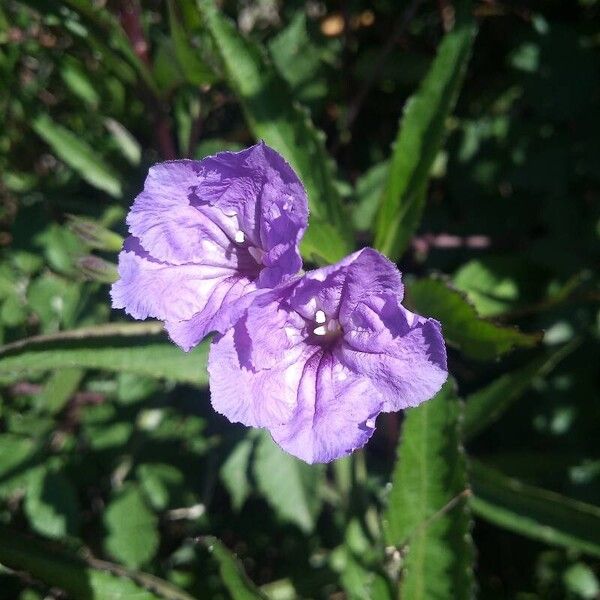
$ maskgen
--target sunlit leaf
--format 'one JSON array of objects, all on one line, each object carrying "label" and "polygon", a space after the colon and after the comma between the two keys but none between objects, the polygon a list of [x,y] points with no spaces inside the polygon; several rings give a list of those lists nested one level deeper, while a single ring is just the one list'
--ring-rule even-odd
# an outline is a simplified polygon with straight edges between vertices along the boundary
[{"label": "sunlit leaf", "polygon": [[64,368],[98,369],[115,372],[128,372],[201,386],[206,386],[208,379],[206,368],[208,344],[204,343],[187,354],[168,341],[163,333],[161,324],[149,322],[136,324],[111,324],[85,328],[44,336],[35,337],[0,347],[0,380],[10,381],[29,373]]},{"label": "sunlit leaf", "polygon": [[463,80],[475,33],[475,26],[471,22],[457,24],[454,30],[446,34],[439,47],[437,55],[417,92],[407,101],[391,159],[388,177],[382,197],[376,225],[375,246],[393,260],[400,257],[419,224],[425,200],[427,179],[435,158],[445,137],[445,121],[452,112]]},{"label": "sunlit leaf", "polygon": [[24,506],[25,512],[33,529],[44,536],[55,538],[77,535],[79,528],[80,518],[77,492],[70,480],[66,478],[64,474],[52,470],[38,469],[35,474],[29,478]]},{"label": "sunlit leaf", "polygon": [[281,519],[295,524],[306,533],[314,528],[321,501],[319,493],[319,487],[323,473],[322,465],[309,465],[293,457],[282,450],[275,444],[267,434],[262,434],[259,440],[254,461],[254,473],[259,490]]},{"label": "sunlit leaf", "polygon": [[281,153],[297,172],[307,189],[311,214],[311,222],[305,237],[306,244],[311,244],[313,236],[321,237],[318,229],[323,225],[328,227],[329,244],[323,251],[325,260],[332,262],[341,259],[349,249],[339,196],[336,189],[333,165],[325,150],[323,134],[316,130],[306,110],[295,103],[287,85],[280,77],[259,46],[239,34],[231,22],[219,11],[211,0],[201,0],[199,5],[206,20],[206,24],[221,58],[227,81],[239,99],[250,127],[256,138],[261,139]]},{"label": "sunlit leaf", "polygon": [[120,197],[122,193],[121,181],[116,171],[104,161],[97,151],[95,151],[79,136],[50,119],[46,114],[39,114],[32,122],[32,127],[36,132],[51,148],[58,157],[71,167],[85,180],[93,186],[106,192],[114,197]]},{"label": "sunlit leaf", "polygon": [[441,322],[444,336],[448,342],[458,347],[466,356],[478,360],[489,360],[506,353],[516,347],[532,347],[540,341],[540,335],[522,333],[514,327],[497,325],[490,321],[481,318],[460,292],[453,289],[440,279],[422,279],[406,285],[407,303],[419,314],[437,319]]},{"label": "sunlit leaf", "polygon": [[416,408],[407,409],[384,522],[386,543],[406,551],[401,574],[400,597],[415,600],[434,598],[453,600],[472,598],[473,590],[473,563],[474,553],[470,536],[471,522],[466,496],[468,492],[465,461],[460,440],[461,403],[456,395],[455,384],[451,379],[435,397]]},{"label": "sunlit leaf", "polygon": [[145,503],[143,495],[140,489],[134,486],[128,486],[114,497],[108,505],[103,516],[104,525],[106,529],[105,548],[110,555],[129,567],[136,568],[146,563],[153,558],[158,548],[159,540],[158,525],[156,517]]}]

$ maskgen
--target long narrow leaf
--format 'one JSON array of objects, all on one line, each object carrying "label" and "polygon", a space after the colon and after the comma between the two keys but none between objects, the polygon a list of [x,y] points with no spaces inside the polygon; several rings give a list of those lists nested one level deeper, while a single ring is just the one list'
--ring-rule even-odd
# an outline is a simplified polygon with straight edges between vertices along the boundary
[{"label": "long narrow leaf", "polygon": [[32,372],[66,368],[97,369],[115,372],[128,372],[201,386],[207,385],[206,363],[208,347],[206,342],[191,352],[185,353],[167,340],[162,331],[162,325],[158,323],[145,323],[96,326],[47,336],[39,336],[0,348],[0,381],[10,381]]},{"label": "long narrow leaf", "polygon": [[55,122],[46,115],[40,115],[32,121],[32,127],[36,132],[52,149],[58,157],[71,167],[85,180],[93,186],[106,192],[115,197],[120,197],[122,190],[118,174],[84,141],[72,132]]},{"label": "long narrow leaf", "polygon": [[[288,86],[275,69],[259,46],[240,35],[233,24],[217,9],[212,0],[200,0],[199,5],[209,31],[221,58],[227,81],[238,97],[244,111],[248,124],[256,137],[262,139],[281,153],[299,174],[307,189],[311,214],[311,223],[304,240],[303,250],[307,258],[332,262],[341,259],[349,250],[339,196],[335,186],[335,180],[332,162],[325,150],[323,134],[314,127],[307,112],[294,101]],[[325,226],[328,243],[326,247],[319,248],[319,240],[324,237],[318,230]]]},{"label": "long narrow leaf", "polygon": [[376,247],[392,259],[399,259],[419,224],[426,196],[426,184],[431,167],[445,137],[445,121],[454,108],[464,77],[475,33],[475,26],[469,22],[459,25],[442,40],[437,55],[416,94],[407,101],[392,155],[387,182],[385,186],[377,220],[375,242]]},{"label": "long narrow leaf", "polygon": [[0,530],[0,563],[8,568],[19,571],[23,571],[49,586],[62,589],[71,597],[80,600],[104,600],[133,598],[137,600],[194,600],[188,594],[169,583],[151,575],[126,569],[118,565],[92,559],[83,559],[68,553],[55,544],[50,544],[31,538],[2,526]]},{"label": "long narrow leaf", "polygon": [[574,350],[579,344],[579,339],[574,343],[567,344],[552,352],[543,354],[524,367],[501,376],[485,387],[470,395],[466,400],[464,427],[465,440],[473,437],[482,431],[501,416],[509,407],[527,391],[536,377],[545,376],[564,358]]},{"label": "long narrow leaf", "polygon": [[448,381],[434,399],[407,411],[384,524],[387,543],[407,550],[400,586],[400,597],[415,600],[434,598],[458,600],[472,597],[473,581],[472,567],[473,551],[470,535],[471,520],[466,500],[468,494],[464,454],[461,447],[459,430],[462,406],[456,395],[454,381]]},{"label": "long narrow leaf", "polygon": [[[480,463],[472,461],[470,465],[471,479],[474,493],[471,502],[474,513],[480,517],[498,526],[527,537],[551,544],[574,549],[596,556],[600,556],[600,508],[561,495],[553,492],[532,486],[506,476]],[[540,464],[544,461],[541,455]]]},{"label": "long narrow leaf", "polygon": [[215,537],[207,536],[203,541],[218,563],[219,564],[221,577],[223,583],[231,595],[232,600],[266,600],[266,596],[252,583],[245,573],[242,566],[234,555]]}]

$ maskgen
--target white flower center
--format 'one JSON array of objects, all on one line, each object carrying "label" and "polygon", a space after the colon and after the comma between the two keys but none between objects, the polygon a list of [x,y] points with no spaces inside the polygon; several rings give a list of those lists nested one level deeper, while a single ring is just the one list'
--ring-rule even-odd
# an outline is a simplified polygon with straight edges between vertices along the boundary
[{"label": "white flower center", "polygon": [[244,242],[245,240],[245,235],[243,231],[239,230],[237,231],[236,232],[234,238],[236,243],[240,244]]},{"label": "white flower center", "polygon": [[314,318],[314,321],[317,326],[313,330],[314,335],[323,337],[326,336],[335,336],[341,329],[340,325],[337,319],[328,319],[324,311],[320,310],[316,310]]}]

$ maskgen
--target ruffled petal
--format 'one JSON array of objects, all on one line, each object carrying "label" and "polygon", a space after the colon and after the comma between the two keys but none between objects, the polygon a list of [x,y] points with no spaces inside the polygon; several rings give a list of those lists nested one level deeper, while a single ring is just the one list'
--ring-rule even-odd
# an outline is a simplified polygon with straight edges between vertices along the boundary
[{"label": "ruffled petal", "polygon": [[397,313],[397,321],[405,324],[412,320],[412,324],[403,335],[392,336],[387,329],[372,331],[373,343],[369,345],[369,334],[365,331],[353,331],[345,333],[342,342],[334,348],[337,359],[349,369],[358,374],[369,378],[373,385],[384,397],[383,411],[395,411],[418,405],[429,399],[439,391],[448,376],[445,345],[442,337],[440,324],[436,320],[419,317],[400,307]]},{"label": "ruffled petal", "polygon": [[150,169],[143,190],[136,198],[127,219],[130,233],[139,239],[142,247],[158,260],[174,264],[183,264],[192,262],[237,268],[237,256],[234,241],[236,232],[240,229],[236,215],[227,215],[217,208],[209,207],[200,210],[190,204],[191,187],[198,181],[198,161],[179,160],[160,163]]},{"label": "ruffled petal", "polygon": [[145,251],[136,238],[131,237],[126,240],[124,249],[119,256],[119,280],[111,286],[112,308],[124,308],[128,314],[137,319],[153,317],[163,320],[180,321],[189,319],[207,306],[216,290],[222,285],[228,290],[240,277],[230,269],[205,265],[171,265],[156,260]]},{"label": "ruffled petal", "polygon": [[247,356],[249,340],[245,329],[239,321],[235,327],[230,329],[223,335],[216,335],[211,346],[208,363],[210,382],[211,402],[215,410],[233,422],[239,422],[247,426],[264,427],[270,429],[288,421],[296,408],[298,385],[302,377],[303,365],[306,361],[305,354],[311,352],[310,348],[298,346],[293,354],[288,354],[286,361],[272,369],[257,371],[245,365],[240,357]]},{"label": "ruffled petal", "polygon": [[303,365],[302,376],[298,383],[296,410],[286,423],[270,428],[273,439],[287,452],[309,463],[324,463],[347,455],[364,445],[370,439],[375,427],[375,420],[382,407],[381,396],[372,386],[368,378],[360,376],[348,369],[337,360],[332,352],[325,350],[313,354]]}]

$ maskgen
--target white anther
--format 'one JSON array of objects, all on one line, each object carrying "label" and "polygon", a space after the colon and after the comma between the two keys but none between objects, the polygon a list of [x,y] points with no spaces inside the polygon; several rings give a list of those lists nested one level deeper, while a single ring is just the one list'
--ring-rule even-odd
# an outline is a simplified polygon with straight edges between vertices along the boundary
[{"label": "white anther", "polygon": [[236,231],[234,238],[236,243],[243,243],[245,240],[245,235],[243,231]]},{"label": "white anther", "polygon": [[325,323],[327,319],[325,313],[321,310],[317,310],[315,314],[315,322],[319,324],[321,324]]},{"label": "white anther", "polygon": [[375,420],[372,418],[368,418],[370,419],[367,419],[366,423],[365,423],[368,428],[374,428],[375,426]]},{"label": "white anther", "polygon": [[322,326],[316,327],[313,331],[313,332],[315,335],[322,336],[326,335],[327,331],[326,327],[321,325]]}]

